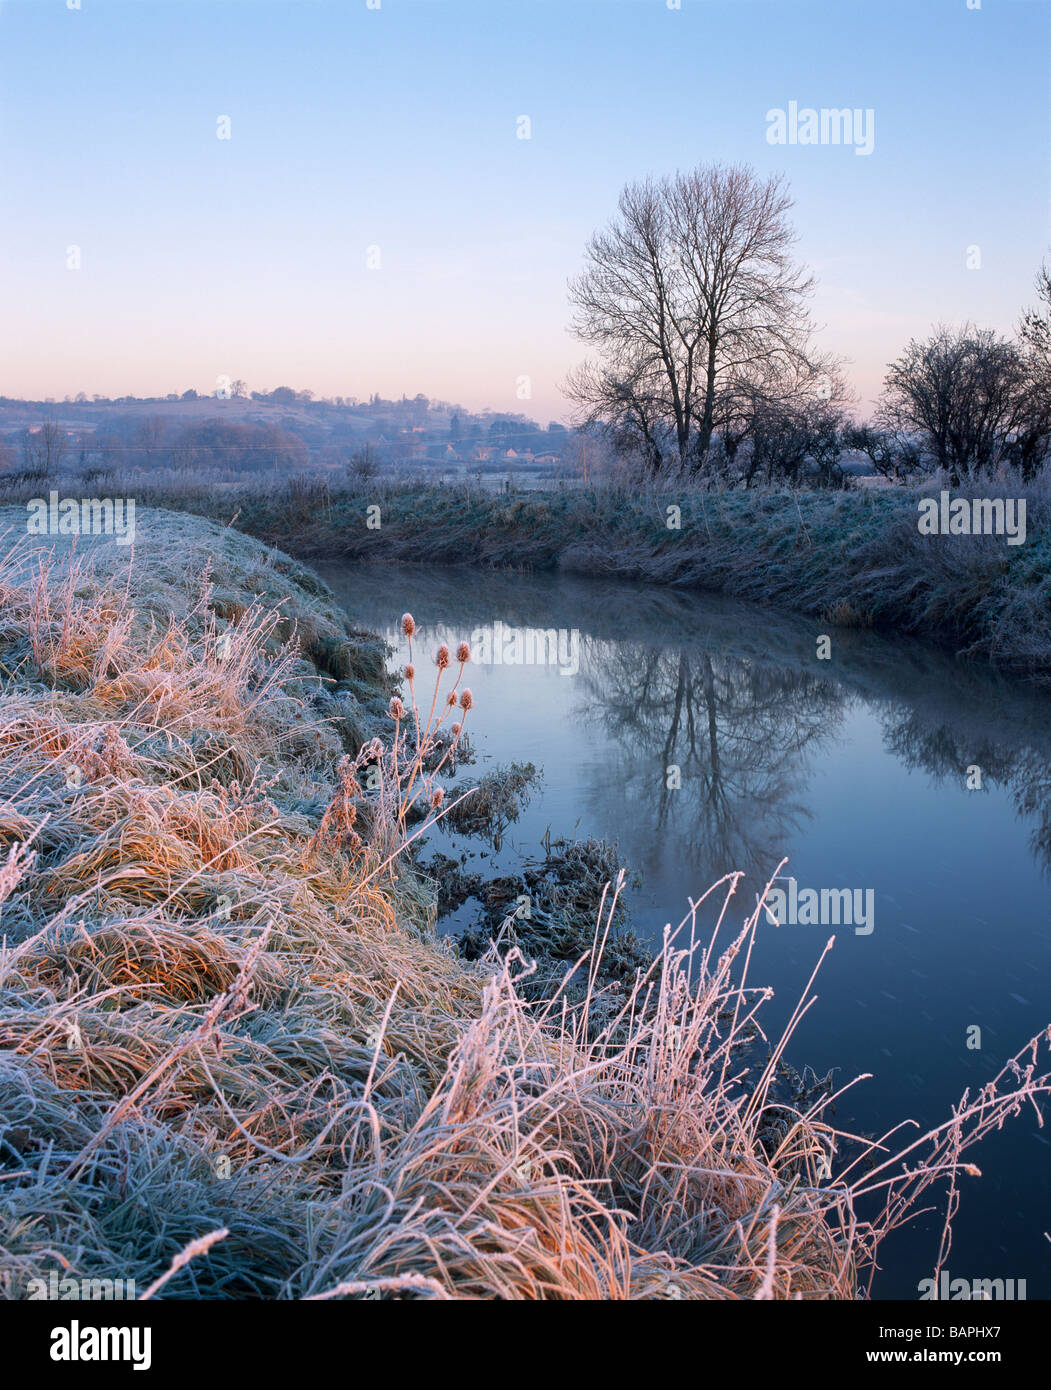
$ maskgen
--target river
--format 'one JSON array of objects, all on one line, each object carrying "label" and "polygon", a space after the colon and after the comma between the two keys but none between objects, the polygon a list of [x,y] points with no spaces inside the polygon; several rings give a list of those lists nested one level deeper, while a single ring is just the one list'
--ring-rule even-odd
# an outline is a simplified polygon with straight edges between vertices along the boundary
[{"label": "river", "polygon": [[[790,1014],[830,934],[837,940],[817,980],[818,999],[794,1035],[789,1058],[822,1074],[835,1066],[837,1083],[872,1072],[839,1103],[832,1119],[842,1129],[874,1134],[910,1117],[927,1128],[943,1121],[965,1087],[973,1093],[1051,1019],[1051,696],[911,641],[839,628],[706,595],[557,576],[416,568],[317,566],[356,624],[381,633],[406,659],[398,619],[408,609],[420,625],[418,664],[441,641],[471,640],[479,658],[467,669],[476,704],[468,719],[479,773],[490,766],[530,760],[543,770],[543,783],[495,853],[474,860],[476,871],[534,856],[545,834],[616,840],[622,861],[638,878],[628,897],[636,930],[659,942],[666,923],[679,924],[693,898],[729,870],[743,870],[740,921],[783,858],[785,916],[806,891],[851,889],[856,916],[835,926],[766,920],[760,930],[749,980],[774,987],[768,1032]],[[1051,1298],[1051,1127],[1041,1131],[1031,1107],[970,1153],[984,1177],[966,1178],[948,1266],[953,1278],[1026,1279],[1027,1298]],[[885,1245],[876,1297],[914,1299],[936,1256],[941,1223],[923,1216]],[[452,927],[472,919],[471,903],[459,910]],[[827,659],[818,656],[821,635],[830,638]]]}]

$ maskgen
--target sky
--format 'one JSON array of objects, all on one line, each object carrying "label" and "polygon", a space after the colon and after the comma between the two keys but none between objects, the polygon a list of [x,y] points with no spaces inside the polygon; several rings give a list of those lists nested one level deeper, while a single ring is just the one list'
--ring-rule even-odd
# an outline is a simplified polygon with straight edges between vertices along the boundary
[{"label": "sky", "polygon": [[[1033,297],[1033,277],[1051,246],[1051,0],[661,0],[0,0],[0,395],[35,397],[213,392],[224,378],[356,397],[416,395],[549,420],[571,418],[560,384],[586,353],[569,332],[568,279],[580,270],[586,239],[609,220],[625,182],[712,162],[742,162],[789,178],[798,254],[819,280],[812,306],[822,348],[844,356],[864,415],[878,392],[885,365],[937,323],[971,321],[1009,333]],[[768,112],[797,107],[872,110],[872,153],[841,144],[770,144]]]}]

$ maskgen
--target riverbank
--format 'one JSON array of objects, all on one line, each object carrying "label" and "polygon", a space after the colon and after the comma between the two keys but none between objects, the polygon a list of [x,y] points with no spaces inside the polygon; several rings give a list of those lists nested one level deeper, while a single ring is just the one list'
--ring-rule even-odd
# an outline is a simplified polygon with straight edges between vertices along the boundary
[{"label": "riverbank", "polygon": [[[602,985],[586,961],[573,989],[537,991],[530,965],[516,952],[470,960],[433,934],[436,887],[418,873],[404,839],[407,761],[394,759],[384,645],[353,628],[320,580],[295,560],[200,518],[141,510],[135,546],[19,543],[0,565],[0,935],[0,1293],[18,1299],[49,1278],[134,1280],[141,1293],[185,1250],[192,1256],[163,1287],[163,1297],[851,1298],[866,1284],[881,1236],[959,1165],[961,1148],[1048,1087],[1041,1077],[1015,1082],[1006,1067],[980,1101],[906,1156],[845,1157],[820,1101],[792,1114],[770,1097],[776,1068],[742,1066],[762,992],[739,976],[758,922],[728,900],[721,938],[691,958],[670,946],[639,979]],[[420,704],[425,713],[434,669],[420,654]],[[876,1195],[882,1212],[859,1226],[855,1208]],[[461,680],[457,720],[469,725],[471,704]]]},{"label": "riverbank", "polygon": [[[631,491],[608,487],[495,494],[480,487],[391,484],[380,481],[345,487],[310,479],[230,485],[183,479],[178,485],[131,477],[104,480],[108,491],[218,519],[307,560],[402,562],[564,571],[718,592],[813,617],[815,636],[838,628],[869,627],[905,633],[1022,676],[1051,681],[1051,493],[1044,484],[1022,489],[1027,509],[1025,543],[1009,544],[1006,535],[920,535],[918,523],[920,493],[907,489],[713,492],[665,487]],[[1005,490],[995,487],[955,490],[954,496],[999,496]]]},{"label": "riverbank", "polygon": [[[237,524],[269,541],[283,534],[285,546],[307,559],[393,560],[549,569],[711,591],[799,612],[815,618],[815,634],[839,627],[873,627],[912,635],[1019,674],[1051,679],[1051,494],[1034,491],[1028,496],[1027,537],[1024,545],[1008,545],[1004,536],[919,535],[918,494],[898,491],[721,493],[657,491],[639,495],[604,490],[495,495],[469,489],[403,488],[383,492],[333,493],[315,508],[279,510],[262,497],[246,500]],[[379,507],[370,530],[368,506]]]}]

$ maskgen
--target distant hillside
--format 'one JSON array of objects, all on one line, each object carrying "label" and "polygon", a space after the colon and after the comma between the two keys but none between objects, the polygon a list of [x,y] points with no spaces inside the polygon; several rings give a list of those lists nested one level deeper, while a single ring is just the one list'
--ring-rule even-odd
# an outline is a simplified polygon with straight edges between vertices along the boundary
[{"label": "distant hillside", "polygon": [[571,432],[556,422],[545,427],[522,415],[475,413],[421,396],[392,401],[374,397],[365,402],[343,397],[316,401],[311,394],[283,387],[269,393],[203,396],[193,392],[159,398],[78,399],[39,402],[0,397],[0,471],[53,472],[56,465],[73,464],[102,471],[132,468],[219,469],[249,471],[344,467],[364,457],[366,464],[479,466],[539,460],[546,467],[560,464]]}]

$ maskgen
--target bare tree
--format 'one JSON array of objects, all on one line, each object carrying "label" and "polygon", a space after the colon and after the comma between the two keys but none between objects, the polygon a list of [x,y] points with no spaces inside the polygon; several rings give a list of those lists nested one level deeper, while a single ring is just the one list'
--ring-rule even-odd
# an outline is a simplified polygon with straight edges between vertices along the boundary
[{"label": "bare tree", "polygon": [[922,452],[915,440],[903,433],[879,428],[869,424],[849,426],[844,433],[843,448],[866,455],[877,474],[896,482],[904,482],[917,473],[922,471]]},{"label": "bare tree", "polygon": [[847,427],[846,407],[854,400],[837,363],[829,357],[815,357],[810,360],[770,363],[763,372],[739,379],[724,397],[719,435],[718,469],[727,485],[742,484],[747,487],[763,483],[800,483],[805,479],[823,486],[844,486],[844,475],[839,463]]},{"label": "bare tree", "polygon": [[805,304],[813,283],[790,257],[794,236],[787,218],[792,202],[781,176],[762,179],[749,167],[709,165],[668,178],[627,185],[619,199],[619,215],[587,244],[585,270],[569,286],[577,337],[598,350],[600,361],[587,363],[571,376],[567,388],[590,422],[603,422],[622,446],[642,454],[654,468],[669,462],[694,472],[705,464],[713,439],[743,388],[809,366],[810,323]]},{"label": "bare tree", "polygon": [[37,428],[24,430],[21,440],[24,470],[27,476],[45,479],[53,476],[69,453],[69,440],[65,429],[51,417]]},{"label": "bare tree", "polygon": [[354,482],[364,482],[375,478],[379,472],[379,467],[374,448],[368,443],[366,443],[354,453],[346,465],[348,473]]},{"label": "bare tree", "polygon": [[[1029,310],[1024,314],[1019,332],[1030,376],[1030,414],[1035,419],[1051,420],[1051,267],[1045,261],[1036,277],[1036,288],[1040,303],[1040,308]],[[1043,457],[1022,462],[1023,472],[1029,475],[1039,469],[1044,461]]]},{"label": "bare tree", "polygon": [[142,462],[148,467],[152,465],[155,453],[159,451],[164,444],[167,433],[167,422],[164,416],[154,414],[142,417],[135,432],[134,443],[141,452]]},{"label": "bare tree", "polygon": [[942,326],[924,343],[911,340],[902,356],[888,368],[876,424],[912,438],[921,445],[929,465],[945,470],[952,485],[958,485],[963,478],[993,473],[1003,466],[1018,467],[1025,477],[1032,477],[1046,459],[1051,432],[1051,401],[1035,380],[1031,363],[1019,346],[993,332],[965,325],[957,329]]},{"label": "bare tree", "polygon": [[1034,365],[1047,381],[1051,381],[1051,268],[1045,261],[1036,277],[1036,288],[1041,307],[1025,311],[1020,328],[1021,340],[1034,359]]}]

